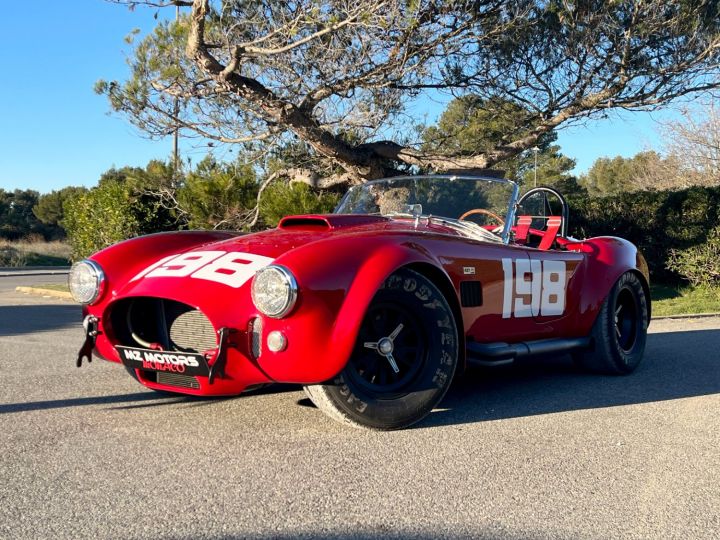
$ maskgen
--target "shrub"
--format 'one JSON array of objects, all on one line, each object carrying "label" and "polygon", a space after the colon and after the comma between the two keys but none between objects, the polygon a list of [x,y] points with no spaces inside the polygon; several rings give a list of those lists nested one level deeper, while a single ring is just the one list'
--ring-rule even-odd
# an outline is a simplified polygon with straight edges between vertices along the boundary
[{"label": "shrub", "polygon": [[177,192],[177,198],[180,206],[188,215],[188,227],[194,229],[237,229],[243,227],[243,219],[249,210],[255,207],[258,190],[256,174],[251,165],[240,163],[218,163],[209,157],[198,164],[195,170],[186,176]]},{"label": "shrub", "polygon": [[705,243],[694,246],[684,250],[672,250],[667,264],[668,268],[677,272],[693,284],[697,286],[720,286],[720,225],[711,230]]},{"label": "shrub", "polygon": [[571,236],[582,237],[609,235],[622,237],[637,245],[647,260],[653,280],[676,283],[682,276],[676,266],[667,267],[672,251],[681,251],[704,244],[710,232],[717,223],[720,216],[720,188],[694,187],[683,191],[645,191],[626,193],[611,197],[580,199],[572,200],[569,226]]},{"label": "shrub", "polygon": [[161,206],[158,200],[147,194],[139,193],[126,182],[114,180],[105,180],[98,186],[87,192],[68,198],[64,203],[64,223],[75,260],[85,257],[112,244],[131,237],[154,232],[177,229],[176,223],[168,211]]},{"label": "shrub", "polygon": [[324,213],[331,213],[338,202],[340,195],[331,192],[313,191],[307,184],[299,183],[290,183],[276,182],[268,186],[261,197],[260,206],[260,215],[267,226],[275,226],[283,216],[290,215]]},{"label": "shrub", "polygon": [[22,252],[13,247],[5,245],[0,248],[0,267],[20,267],[26,265],[26,255]]}]

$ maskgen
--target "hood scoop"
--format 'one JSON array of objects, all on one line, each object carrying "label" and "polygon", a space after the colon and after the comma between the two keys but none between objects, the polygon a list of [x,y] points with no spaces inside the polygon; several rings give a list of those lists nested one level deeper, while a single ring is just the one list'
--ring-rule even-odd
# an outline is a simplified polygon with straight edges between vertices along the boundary
[{"label": "hood scoop", "polygon": [[282,219],[278,224],[278,228],[284,230],[292,230],[315,231],[330,230],[348,227],[352,227],[369,224],[389,221],[387,217],[368,215],[338,214],[327,214],[325,215],[308,215],[288,216]]}]

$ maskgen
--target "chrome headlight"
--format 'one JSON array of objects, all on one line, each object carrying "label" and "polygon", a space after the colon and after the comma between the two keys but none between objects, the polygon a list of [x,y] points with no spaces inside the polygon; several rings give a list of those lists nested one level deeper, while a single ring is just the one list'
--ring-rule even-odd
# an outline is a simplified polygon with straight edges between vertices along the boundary
[{"label": "chrome headlight", "polygon": [[265,315],[275,318],[280,318],[288,314],[292,309],[297,299],[298,291],[297,283],[291,272],[285,267],[278,265],[270,265],[256,272],[252,282],[251,293],[253,302],[259,311]]},{"label": "chrome headlight", "polygon": [[84,304],[91,304],[102,294],[105,284],[105,276],[101,267],[95,262],[91,260],[84,260],[73,265],[68,278],[68,283],[71,295],[75,301]]}]

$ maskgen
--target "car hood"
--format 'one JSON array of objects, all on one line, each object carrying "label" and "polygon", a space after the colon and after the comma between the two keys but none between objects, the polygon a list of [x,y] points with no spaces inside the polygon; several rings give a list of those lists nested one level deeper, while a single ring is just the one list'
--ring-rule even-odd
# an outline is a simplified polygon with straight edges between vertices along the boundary
[{"label": "car hood", "polygon": [[215,249],[219,250],[243,252],[275,258],[303,245],[340,235],[361,233],[368,234],[387,232],[388,229],[403,230],[413,228],[408,222],[399,222],[382,216],[360,215],[312,215],[290,216],[281,220],[277,228],[241,236],[221,241],[205,246],[201,249]]},{"label": "car hood", "polygon": [[[274,261],[295,266],[298,261],[303,261],[304,268],[314,268],[317,272],[326,273],[326,263],[341,255],[346,269],[353,269],[362,263],[363,254],[351,248],[344,249],[351,244],[332,242],[340,237],[370,239],[376,235],[378,242],[369,242],[375,247],[386,241],[392,243],[399,239],[404,241],[414,235],[440,234],[459,236],[456,230],[423,220],[416,224],[415,220],[407,218],[393,218],[370,215],[333,215],[291,216],[284,218],[275,229],[223,239],[214,242],[197,244],[191,247],[145,259],[144,269],[132,273],[130,278],[113,291],[112,295],[115,299],[130,296],[148,296],[168,298],[198,307],[209,298],[222,298],[231,293],[235,299],[249,295],[247,284],[258,269]],[[196,265],[187,261],[205,259]]]}]

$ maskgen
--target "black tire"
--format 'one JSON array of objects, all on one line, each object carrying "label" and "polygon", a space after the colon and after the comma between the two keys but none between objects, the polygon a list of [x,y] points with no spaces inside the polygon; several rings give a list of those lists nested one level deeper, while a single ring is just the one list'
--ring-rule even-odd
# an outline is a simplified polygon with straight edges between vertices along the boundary
[{"label": "black tire", "polygon": [[[388,278],[373,298],[362,322],[357,341],[347,365],[339,375],[325,384],[306,386],[304,391],[317,407],[332,418],[357,427],[382,430],[405,428],[423,419],[444,397],[452,381],[457,364],[458,352],[458,333],[452,310],[442,293],[429,279],[409,269],[401,269]],[[382,339],[390,339],[389,358],[380,352]],[[395,338],[390,337],[402,325]],[[367,346],[377,345],[376,349]]]},{"label": "black tire", "polygon": [[592,329],[593,346],[591,350],[575,355],[576,363],[583,368],[598,373],[620,375],[632,373],[641,362],[645,350],[648,324],[648,301],[642,283],[634,272],[626,272],[618,280],[610,291],[603,304]]}]

